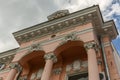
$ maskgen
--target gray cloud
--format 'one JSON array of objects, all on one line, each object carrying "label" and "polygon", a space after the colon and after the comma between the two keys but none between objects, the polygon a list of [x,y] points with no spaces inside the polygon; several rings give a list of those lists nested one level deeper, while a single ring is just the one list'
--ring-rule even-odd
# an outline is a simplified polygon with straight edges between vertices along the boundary
[{"label": "gray cloud", "polygon": [[5,0],[0,0],[0,52],[13,48],[18,47],[18,45],[17,43],[14,39],[12,33],[18,30],[34,25],[42,22],[47,20],[46,16],[47,16],[57,9],[60,8],[53,2],[55,1],[45,0],[9,0],[11,1]]}]

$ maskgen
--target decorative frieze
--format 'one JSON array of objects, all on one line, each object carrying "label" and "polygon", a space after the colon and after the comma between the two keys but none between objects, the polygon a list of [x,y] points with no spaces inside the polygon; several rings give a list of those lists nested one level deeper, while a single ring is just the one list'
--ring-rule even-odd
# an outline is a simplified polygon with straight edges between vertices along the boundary
[{"label": "decorative frieze", "polygon": [[52,60],[55,64],[57,62],[57,58],[55,54],[53,53],[49,53],[44,55],[45,60]]},{"label": "decorative frieze", "polygon": [[85,43],[84,46],[86,50],[93,49],[95,49],[95,51],[98,51],[98,47],[96,43],[94,42],[87,42],[89,43]]},{"label": "decorative frieze", "polygon": [[[67,28],[72,27],[76,25],[79,25],[87,23],[90,21],[91,22],[89,19],[85,19],[84,16],[88,16],[88,14],[87,14],[83,16],[79,16],[65,20],[63,20],[57,23],[56,21],[55,23],[44,26],[45,27],[41,26],[42,27],[44,28],[37,28],[39,29],[32,31],[34,30],[29,31],[28,29],[29,33],[27,33],[23,34],[23,33],[17,36],[15,36],[15,37],[19,43],[27,42],[33,39],[34,37],[34,39],[37,38],[47,35],[54,32],[55,33],[59,31]],[[92,13],[91,14],[92,16]],[[24,36],[25,35],[27,36]]]},{"label": "decorative frieze", "polygon": [[12,69],[16,69],[18,72],[22,70],[22,66],[18,63],[12,63],[8,66]]},{"label": "decorative frieze", "polygon": [[14,57],[14,55],[11,55],[7,56],[0,58],[0,63],[9,64],[11,62]]}]

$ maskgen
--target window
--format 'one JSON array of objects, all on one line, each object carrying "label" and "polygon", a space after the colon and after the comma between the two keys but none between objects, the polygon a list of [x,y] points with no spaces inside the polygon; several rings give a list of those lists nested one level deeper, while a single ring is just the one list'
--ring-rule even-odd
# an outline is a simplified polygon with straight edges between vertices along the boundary
[{"label": "window", "polygon": [[88,80],[88,73],[85,73],[81,74],[74,74],[68,77],[68,80]]}]

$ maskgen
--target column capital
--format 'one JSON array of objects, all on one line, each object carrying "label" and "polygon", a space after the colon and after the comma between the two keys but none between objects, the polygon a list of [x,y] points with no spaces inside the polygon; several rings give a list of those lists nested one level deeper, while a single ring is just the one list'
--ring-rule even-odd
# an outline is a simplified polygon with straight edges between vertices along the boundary
[{"label": "column capital", "polygon": [[47,53],[49,54],[45,54],[44,57],[45,60],[52,60],[55,64],[57,62],[57,58],[55,54],[53,53]]},{"label": "column capital", "polygon": [[87,42],[89,43],[85,43],[84,46],[86,50],[93,49],[95,49],[97,52],[98,49],[97,44],[94,42]]},{"label": "column capital", "polygon": [[12,63],[8,66],[12,69],[16,69],[18,72],[22,70],[22,68],[20,64],[18,63]]}]

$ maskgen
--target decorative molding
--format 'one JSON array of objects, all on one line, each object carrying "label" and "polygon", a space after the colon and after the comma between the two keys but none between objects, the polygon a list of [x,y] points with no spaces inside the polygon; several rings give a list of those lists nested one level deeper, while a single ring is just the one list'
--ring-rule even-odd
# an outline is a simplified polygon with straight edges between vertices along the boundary
[{"label": "decorative molding", "polygon": [[57,62],[57,58],[54,53],[49,53],[44,55],[45,60],[52,60],[55,64]]},{"label": "decorative molding", "polygon": [[104,42],[103,45],[105,47],[110,46],[112,44],[109,42]]},{"label": "decorative molding", "polygon": [[68,64],[66,67],[66,72],[70,72],[72,69],[72,64]]},{"label": "decorative molding", "polygon": [[[41,46],[48,45],[51,43],[55,42],[56,41],[62,41],[60,40],[64,41],[65,36],[68,36],[66,35],[60,35],[58,38],[57,36],[54,38],[49,40],[45,40],[37,43],[35,44],[40,44]],[[83,34],[88,32],[93,31],[93,28],[89,28],[81,31],[79,31],[74,34],[78,35]],[[26,47],[21,48],[17,51],[20,51],[30,49],[31,46],[28,46]],[[79,40],[81,39],[76,38]],[[61,44],[62,44],[62,43],[61,42]]]},{"label": "decorative molding", "polygon": [[55,68],[57,69],[53,69],[53,73],[56,75],[60,74],[62,72],[62,68]]},{"label": "decorative molding", "polygon": [[30,46],[29,50],[30,52],[35,51],[44,50],[42,49],[40,44],[34,44]]},{"label": "decorative molding", "polygon": [[0,58],[0,63],[4,63],[7,64],[11,62],[14,57],[14,55],[10,55],[8,56],[7,56]]},{"label": "decorative molding", "polygon": [[35,80],[35,79],[37,75],[36,73],[32,73],[31,78],[30,76],[30,80]]},{"label": "decorative molding", "polygon": [[88,62],[86,61],[75,60],[73,63],[66,65],[66,71],[68,74],[71,70],[76,71],[80,71],[81,67],[87,68],[88,66]]},{"label": "decorative molding", "polygon": [[59,47],[60,46],[67,42],[67,41],[71,41],[80,40],[79,38],[78,40],[76,33],[74,32],[71,33],[66,35],[65,34],[64,38],[63,38],[61,43],[59,43]]},{"label": "decorative molding", "polygon": [[85,68],[89,67],[88,66],[88,61],[82,61],[82,62],[81,66]]},{"label": "decorative molding", "polygon": [[[19,43],[21,44],[22,43],[30,41],[34,39],[39,38],[52,33],[55,32],[55,33],[64,29],[65,29],[76,26],[85,24],[86,23],[91,22],[95,20],[96,21],[96,17],[98,17],[97,12],[96,13],[97,9],[95,7],[81,11],[77,12],[78,13],[71,14],[62,18],[55,20],[49,21],[35,26],[30,28],[26,29],[13,33],[15,37],[18,42]],[[97,20],[99,22],[94,23],[95,26],[100,26],[101,24],[98,18]],[[32,32],[32,36],[31,34]],[[90,17],[91,16],[93,17]],[[37,35],[39,36],[36,36]]]},{"label": "decorative molding", "polygon": [[43,69],[39,69],[38,73],[37,71],[36,79],[40,79],[42,75],[43,71]]},{"label": "decorative molding", "polygon": [[73,62],[73,70],[77,71],[81,69],[81,64],[80,60],[77,60]]},{"label": "decorative molding", "polygon": [[21,78],[20,76],[18,80],[27,80],[27,76],[22,76]]},{"label": "decorative molding", "polygon": [[0,74],[4,73],[8,73],[10,70],[10,68],[6,68],[2,70],[1,69]]},{"label": "decorative molding", "polygon": [[64,37],[65,42],[66,41],[71,40],[78,40],[77,37],[78,36],[74,33],[76,32],[69,34]]},{"label": "decorative molding", "polygon": [[95,51],[98,51],[98,47],[96,43],[94,42],[87,42],[89,43],[85,43],[84,46],[86,50],[93,49],[95,49]]},{"label": "decorative molding", "polygon": [[67,10],[60,10],[56,12],[47,17],[49,19],[47,20],[52,20],[63,17],[69,14],[69,11]]},{"label": "decorative molding", "polygon": [[12,63],[8,66],[12,69],[16,69],[19,73],[22,69],[22,66],[18,63]]}]

